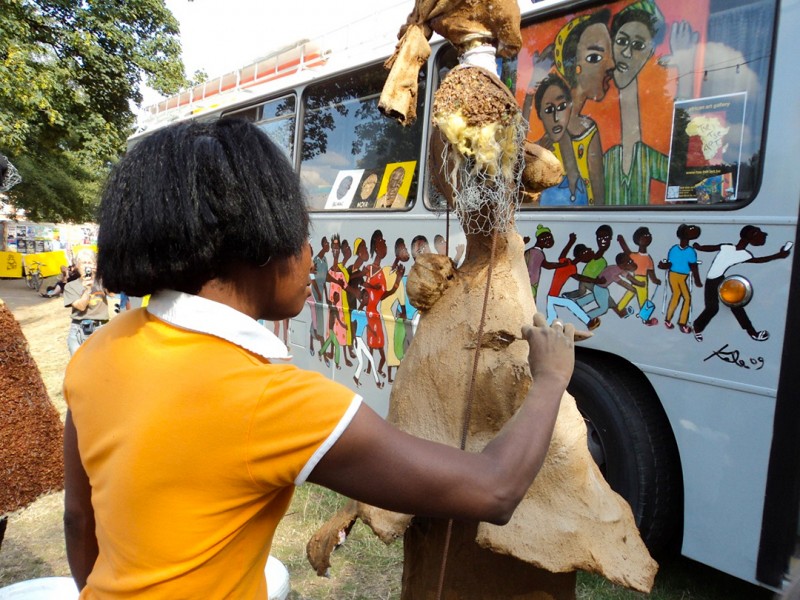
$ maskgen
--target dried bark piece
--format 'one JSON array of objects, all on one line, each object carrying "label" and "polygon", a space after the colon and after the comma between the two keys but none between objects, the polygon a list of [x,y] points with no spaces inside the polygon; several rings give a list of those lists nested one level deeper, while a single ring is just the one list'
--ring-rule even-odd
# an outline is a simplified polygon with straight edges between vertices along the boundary
[{"label": "dried bark piece", "polygon": [[521,49],[520,12],[515,0],[418,0],[398,35],[399,41],[392,56],[385,64],[390,73],[379,101],[379,109],[386,115],[396,119],[405,126],[413,123],[416,116],[417,81],[420,68],[430,54],[430,47],[427,42],[434,31],[446,38],[462,52],[474,43],[489,43],[495,46],[499,56],[511,58]]},{"label": "dried bark piece", "polygon": [[563,166],[553,153],[549,150],[532,142],[526,141],[524,145],[524,155],[525,165],[522,175],[522,182],[525,192],[532,194],[538,193],[545,189],[559,184],[565,173]]},{"label": "dried bark piece", "polygon": [[306,551],[309,562],[319,576],[327,576],[330,568],[330,556],[337,547],[344,543],[357,518],[357,502],[350,501],[322,526],[312,537],[307,544]]}]

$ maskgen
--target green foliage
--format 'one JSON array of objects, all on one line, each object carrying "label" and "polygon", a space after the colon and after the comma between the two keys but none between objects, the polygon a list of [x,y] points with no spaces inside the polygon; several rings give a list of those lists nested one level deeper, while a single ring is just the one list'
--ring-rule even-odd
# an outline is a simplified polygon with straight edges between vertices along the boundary
[{"label": "green foliage", "polygon": [[131,106],[141,102],[141,86],[143,82],[163,94],[173,93],[186,83],[183,73],[177,22],[162,0],[3,0],[0,12],[0,153],[6,154],[22,175],[24,181],[9,194],[16,207],[26,209],[32,219],[81,221],[92,219],[99,189],[110,166],[123,151],[135,121]]}]

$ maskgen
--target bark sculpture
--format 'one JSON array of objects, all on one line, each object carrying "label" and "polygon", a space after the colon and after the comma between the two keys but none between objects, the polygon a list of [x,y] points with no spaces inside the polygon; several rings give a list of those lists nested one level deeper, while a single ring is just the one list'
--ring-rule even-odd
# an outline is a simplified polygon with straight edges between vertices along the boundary
[{"label": "bark sculpture", "polygon": [[[483,449],[521,405],[531,383],[526,342],[517,339],[522,325],[531,322],[535,309],[523,256],[523,243],[513,224],[521,183],[532,193],[558,182],[561,173],[554,158],[540,148],[523,144],[524,126],[514,98],[491,69],[495,58],[481,59],[487,45],[513,53],[519,48],[519,12],[515,1],[419,1],[402,33],[405,38],[415,26],[423,36],[429,27],[447,37],[464,54],[475,54],[488,68],[462,64],[449,73],[434,97],[431,168],[434,184],[457,215],[468,239],[464,263],[457,269],[447,256],[421,255],[411,270],[407,285],[408,298],[422,313],[418,329],[393,383],[388,420],[413,435],[478,452]],[[599,573],[615,583],[641,591],[650,591],[657,568],[640,537],[629,505],[609,488],[587,450],[586,427],[571,395],[564,394],[545,464],[508,525],[501,527],[484,523],[452,522],[401,515],[351,501],[308,542],[309,560],[320,575],[328,571],[331,551],[343,541],[357,517],[363,519],[385,543],[405,535],[402,598],[517,599],[574,599],[576,569]],[[398,97],[393,91],[384,89],[386,98]]]},{"label": "bark sculpture", "polygon": [[[63,428],[58,412],[51,403],[39,371],[29,351],[26,340],[19,325],[10,310],[0,301],[0,517],[27,506],[43,494],[63,488],[63,459],[62,446]],[[0,529],[5,529],[2,522]]]}]

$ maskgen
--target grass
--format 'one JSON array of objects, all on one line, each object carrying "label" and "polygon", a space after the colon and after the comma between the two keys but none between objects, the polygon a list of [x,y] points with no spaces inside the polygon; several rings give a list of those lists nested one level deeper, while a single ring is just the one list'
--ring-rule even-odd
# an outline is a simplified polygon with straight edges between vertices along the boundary
[{"label": "grass", "polygon": [[[292,590],[289,599],[294,600],[386,600],[399,598],[402,572],[402,543],[386,546],[360,521],[356,523],[346,542],[334,553],[329,577],[318,577],[306,560],[305,545],[319,526],[338,510],[345,502],[341,496],[318,486],[308,484],[298,488],[289,510],[276,531],[272,552],[289,570]],[[69,575],[61,527],[62,493],[56,493],[43,498],[24,510],[12,515],[0,555],[0,587],[19,581],[41,577]],[[579,572],[576,597],[581,600],[772,600],[773,594],[767,590],[761,589],[689,560],[681,558],[662,563],[653,591],[648,595],[621,588],[596,575]]]},{"label": "grass", "polygon": [[[402,546],[400,542],[387,546],[380,542],[366,525],[358,521],[347,540],[333,555],[330,579],[318,578],[305,559],[305,544],[318,527],[344,503],[344,499],[329,490],[312,485],[305,485],[298,489],[289,511],[277,531],[272,554],[284,563],[290,571],[292,589],[291,600],[354,599],[396,599],[400,597],[400,582],[402,571]],[[771,600],[774,596],[771,592],[746,583],[688,559],[676,558],[662,563],[653,591],[649,595],[631,591],[611,583],[598,575],[579,573],[576,594],[577,600]]]}]

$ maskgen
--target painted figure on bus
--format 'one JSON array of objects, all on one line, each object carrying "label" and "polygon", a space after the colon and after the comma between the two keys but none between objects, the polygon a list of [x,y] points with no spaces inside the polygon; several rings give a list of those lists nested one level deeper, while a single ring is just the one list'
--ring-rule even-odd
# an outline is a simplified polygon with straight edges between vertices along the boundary
[{"label": "painted figure on bus", "polygon": [[346,278],[347,284],[344,289],[348,310],[344,310],[344,319],[347,332],[346,346],[344,350],[351,359],[355,359],[355,352],[353,344],[353,330],[351,312],[356,304],[356,298],[352,293],[350,279],[350,270],[347,265],[352,257],[352,249],[347,239],[341,240],[341,260],[339,266]]},{"label": "painted figure on bus", "polygon": [[542,146],[551,150],[563,165],[565,174],[561,182],[557,185],[541,191],[539,202],[541,206],[568,206],[589,205],[589,200],[586,183],[580,169],[567,128],[573,112],[573,104],[571,92],[566,82],[557,73],[551,73],[539,83],[534,98],[534,107],[543,125],[545,133],[537,143]]},{"label": "painted figure on bus", "polygon": [[[349,321],[345,316],[349,311],[346,289],[349,281],[349,272],[340,264],[341,244],[339,233],[332,235],[330,244],[333,262],[326,275],[326,281],[329,285],[329,319],[328,336],[318,353],[325,358],[326,366],[332,358],[339,369],[342,350],[347,348],[349,335]],[[344,359],[347,366],[353,366],[345,349]]]},{"label": "painted figure on bus", "polygon": [[[719,289],[729,268],[739,264],[748,263],[764,263],[789,257],[790,251],[787,244],[777,252],[769,256],[756,257],[746,248],[750,246],[764,246],[768,233],[753,225],[745,225],[740,232],[740,238],[737,243],[726,243],[710,245],[693,244],[694,249],[703,252],[717,252],[711,263],[706,278],[704,295],[705,303],[704,309],[694,321],[695,340],[703,341],[703,333],[710,322],[719,311]],[[768,330],[756,330],[749,318],[743,306],[730,307],[739,325],[756,341],[765,341],[770,338]]]},{"label": "painted figure on bus", "polygon": [[390,290],[387,281],[387,274],[391,271],[391,267],[382,267],[381,262],[387,253],[387,246],[381,230],[375,230],[372,235],[370,243],[370,254],[373,258],[373,262],[368,264],[366,268],[364,283],[368,296],[366,309],[367,317],[367,344],[372,354],[377,350],[380,358],[377,369],[380,377],[387,376],[383,370],[386,363],[385,342],[386,338],[382,321],[380,303],[385,297],[394,293],[400,282],[404,269],[402,264],[398,265],[393,277],[393,285]]},{"label": "painted figure on bus", "polygon": [[[606,94],[613,76],[614,62],[611,38],[608,30],[609,10],[603,9],[590,14],[576,16],[560,30],[554,41],[554,61],[557,70],[570,87],[572,99],[572,111],[567,129],[576,163],[585,185],[589,205],[604,205],[604,191],[603,155],[599,132],[595,121],[581,112],[587,100],[602,101]],[[566,150],[562,146],[562,155]]]},{"label": "painted figure on bus", "polygon": [[[289,319],[285,319],[280,321],[273,321],[273,331],[274,335],[283,341],[284,345],[288,345]],[[130,302],[128,300],[128,306],[130,306]],[[282,335],[280,334],[282,329]]]},{"label": "painted figure on bus", "polygon": [[[606,203],[614,205],[648,205],[651,180],[667,182],[668,157],[642,141],[639,87],[639,75],[664,37],[666,26],[664,15],[653,0],[640,0],[629,5],[614,16],[611,26],[615,60],[614,81],[619,91],[621,127],[621,143],[607,150],[604,159]],[[669,54],[658,59],[658,65],[675,69],[676,97],[682,99],[691,97],[692,77],[699,34],[685,21],[673,23],[670,30]]]},{"label": "painted figure on bus", "polygon": [[[434,247],[437,253],[441,255],[447,255],[447,243],[445,237],[439,233],[434,236]],[[458,244],[456,247],[456,251],[452,259],[455,265],[459,266],[464,254],[466,248],[465,244]]]},{"label": "painted figure on bus", "polygon": [[[412,240],[411,245],[411,256],[415,263],[418,256],[430,252],[429,242],[426,236],[420,234],[415,236]],[[409,343],[413,338],[419,322],[420,314],[417,308],[407,298],[407,322],[410,323],[410,334],[407,334],[407,339]],[[407,276],[404,275],[404,279],[407,280]]]},{"label": "painted figure on bus", "polygon": [[406,298],[404,281],[405,273],[403,263],[408,261],[410,257],[403,238],[397,238],[395,245],[395,260],[390,268],[383,268],[386,273],[386,286],[392,286],[394,291],[384,296],[380,304],[387,338],[387,380],[390,384],[394,381],[393,370],[398,367],[404,354],[405,332],[405,310]]},{"label": "painted figure on bus", "polygon": [[[361,294],[363,288],[364,274],[364,265],[370,256],[364,240],[359,237],[354,240],[352,247],[352,253],[355,257],[352,263],[348,264],[350,255],[343,259],[344,264],[348,274],[348,284],[345,290],[348,298],[348,304],[351,308],[355,307]],[[351,343],[349,350],[351,358],[356,358],[357,351],[355,343],[355,326],[352,322],[352,311],[351,313]]]},{"label": "painted figure on bus", "polygon": [[612,18],[611,29],[615,65],[613,79],[619,91],[621,130],[621,143],[608,149],[604,157],[605,195],[607,205],[648,205],[651,180],[667,182],[668,156],[645,144],[642,140],[638,75],[653,55],[655,48],[663,39],[665,24],[663,15],[653,0],[640,0],[623,9]]},{"label": "painted figure on bus", "polygon": [[656,276],[654,261],[647,251],[652,241],[652,235],[648,227],[639,227],[633,232],[632,241],[637,247],[637,253],[631,251],[623,235],[618,235],[617,239],[623,251],[629,255],[636,265],[633,278],[641,284],[636,286],[633,290],[628,290],[619,301],[618,310],[626,310],[631,300],[636,296],[639,308],[639,314],[644,324],[648,326],[658,325],[658,319],[653,316],[647,316],[648,302],[652,302],[649,295],[649,282],[659,286],[662,281]]},{"label": "painted figure on bus", "polygon": [[327,278],[328,266],[326,256],[330,248],[327,237],[322,237],[320,249],[313,259],[314,276],[311,287],[313,303],[312,325],[310,329],[309,348],[311,354],[314,355],[314,340],[316,339],[321,346],[324,342],[327,331],[325,317],[325,305],[327,297],[327,287],[325,283]]},{"label": "painted figure on bus", "polygon": [[689,323],[691,316],[691,284],[693,279],[695,285],[699,288],[704,286],[699,276],[696,250],[689,244],[700,236],[701,230],[699,226],[687,224],[681,224],[677,229],[676,234],[679,239],[678,243],[670,248],[667,258],[659,262],[659,268],[668,270],[668,280],[671,296],[667,309],[664,324],[667,329],[674,329],[672,319],[680,303],[681,309],[678,318],[678,325],[681,332],[687,334],[692,333],[692,327]]},{"label": "painted figure on bus", "polygon": [[[636,288],[645,285],[635,279],[633,275],[636,269],[636,264],[627,252],[621,252],[616,255],[614,264],[606,266],[601,272],[597,279],[601,282],[593,285],[593,296],[597,306],[587,311],[591,318],[603,316],[611,309],[621,318],[626,318],[634,312],[632,306],[621,310],[611,296],[609,288],[610,284],[616,284],[624,288],[630,293],[635,293]],[[585,310],[587,306],[579,303]]]},{"label": "painted figure on bus", "polygon": [[535,303],[536,301],[542,268],[550,269],[554,269],[558,267],[558,263],[547,261],[544,250],[552,248],[554,244],[554,239],[551,230],[540,223],[536,229],[536,240],[533,245],[526,250],[527,258],[527,266],[532,295]]},{"label": "painted figure on bus", "polygon": [[356,386],[361,386],[360,380],[360,376],[364,367],[364,361],[368,362],[366,370],[367,374],[372,373],[375,383],[378,388],[382,388],[384,384],[379,375],[374,363],[374,360],[370,351],[364,338],[367,328],[367,318],[365,310],[368,299],[368,293],[366,288],[360,288],[357,302],[351,312],[351,317],[353,328],[353,340],[355,351],[355,357],[357,364],[353,379]]},{"label": "painted figure on bus", "polygon": [[557,317],[557,308],[562,307],[567,309],[591,330],[597,328],[600,324],[600,318],[592,319],[574,300],[565,296],[561,292],[565,284],[569,279],[573,278],[579,281],[590,281],[595,284],[598,280],[589,278],[577,273],[577,265],[591,260],[593,253],[591,249],[582,244],[576,245],[573,252],[573,258],[569,260],[568,255],[577,238],[574,233],[570,233],[569,238],[559,256],[558,265],[554,270],[553,276],[546,300],[546,315],[547,321],[550,325]]},{"label": "painted figure on bus", "polygon": [[592,257],[585,265],[580,273],[588,279],[580,281],[577,290],[566,293],[564,295],[574,299],[581,305],[586,305],[595,300],[593,279],[599,277],[601,273],[608,265],[605,255],[610,246],[613,234],[611,226],[607,224],[602,224],[596,229],[595,238],[597,250],[593,251]]}]

